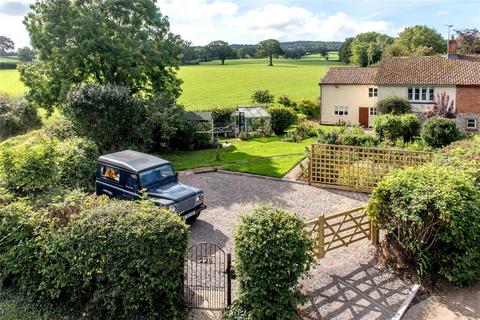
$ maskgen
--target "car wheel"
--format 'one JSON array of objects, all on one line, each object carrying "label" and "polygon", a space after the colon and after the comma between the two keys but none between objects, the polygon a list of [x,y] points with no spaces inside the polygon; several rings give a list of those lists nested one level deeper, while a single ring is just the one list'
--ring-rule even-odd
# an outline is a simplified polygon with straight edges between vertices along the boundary
[{"label": "car wheel", "polygon": [[196,220],[199,216],[201,212],[202,211],[197,211],[196,214],[186,219],[187,224],[188,223],[192,223],[196,221]]}]

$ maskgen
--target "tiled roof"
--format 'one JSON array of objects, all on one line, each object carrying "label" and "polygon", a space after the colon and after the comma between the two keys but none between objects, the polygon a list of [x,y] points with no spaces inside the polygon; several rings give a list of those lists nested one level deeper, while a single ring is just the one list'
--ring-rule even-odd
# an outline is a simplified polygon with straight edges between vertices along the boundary
[{"label": "tiled roof", "polygon": [[397,57],[385,58],[380,64],[376,80],[376,84],[380,85],[417,84],[445,85],[480,85],[480,55],[458,55],[458,59],[449,60],[444,56]]},{"label": "tiled roof", "polygon": [[374,84],[377,73],[378,68],[374,68],[346,67],[331,67],[323,78],[320,82],[320,84]]}]

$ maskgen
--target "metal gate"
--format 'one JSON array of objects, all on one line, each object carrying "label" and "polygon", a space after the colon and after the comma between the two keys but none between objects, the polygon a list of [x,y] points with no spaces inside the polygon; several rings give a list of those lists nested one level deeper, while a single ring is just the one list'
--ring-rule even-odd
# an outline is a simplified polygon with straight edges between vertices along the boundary
[{"label": "metal gate", "polygon": [[231,304],[231,254],[226,254],[222,248],[212,243],[199,243],[192,246],[188,249],[185,265],[184,292],[187,307],[192,308],[215,310],[220,310],[224,309]]}]

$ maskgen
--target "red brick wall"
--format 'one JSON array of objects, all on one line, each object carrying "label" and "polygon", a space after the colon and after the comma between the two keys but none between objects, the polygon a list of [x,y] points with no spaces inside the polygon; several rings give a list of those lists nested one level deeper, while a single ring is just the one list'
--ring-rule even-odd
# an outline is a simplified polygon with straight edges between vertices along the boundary
[{"label": "red brick wall", "polygon": [[480,113],[480,86],[457,86],[456,89],[456,103],[455,103],[458,113]]}]

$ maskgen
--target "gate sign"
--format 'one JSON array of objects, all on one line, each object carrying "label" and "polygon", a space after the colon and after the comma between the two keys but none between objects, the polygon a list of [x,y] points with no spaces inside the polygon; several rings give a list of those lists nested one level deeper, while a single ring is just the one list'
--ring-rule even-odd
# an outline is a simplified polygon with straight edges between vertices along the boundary
[{"label": "gate sign", "polygon": [[231,302],[231,279],[230,275],[231,263],[231,255],[226,253],[218,246],[212,243],[199,243],[192,246],[188,249],[185,266],[184,293],[187,307],[192,308],[215,310],[224,310]]}]

